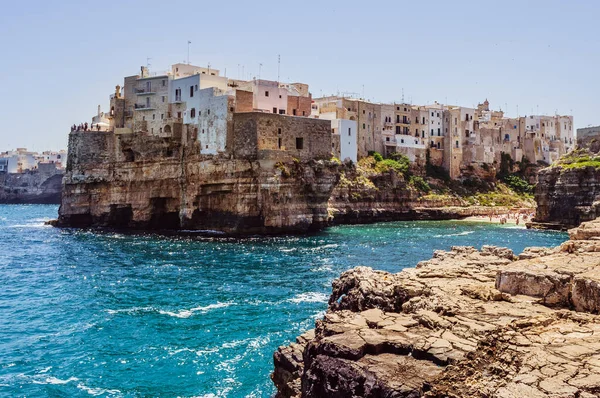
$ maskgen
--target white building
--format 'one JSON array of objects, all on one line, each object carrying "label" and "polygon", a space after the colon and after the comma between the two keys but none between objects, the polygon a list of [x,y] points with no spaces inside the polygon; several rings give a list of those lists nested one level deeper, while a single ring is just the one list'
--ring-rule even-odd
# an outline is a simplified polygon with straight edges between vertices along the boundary
[{"label": "white building", "polygon": [[197,91],[198,107],[193,124],[198,124],[198,139],[200,143],[201,154],[214,154],[225,151],[226,147],[228,124],[232,119],[233,112],[230,110],[234,102],[234,97],[221,89],[215,87],[211,87]]},{"label": "white building", "polygon": [[340,160],[345,161],[347,158],[356,163],[358,159],[357,158],[358,147],[357,146],[357,125],[356,121],[344,119],[332,119],[331,121],[332,133],[339,136],[340,144]]},{"label": "white building", "polygon": [[201,74],[196,74],[190,76],[171,80],[169,83],[169,103],[186,103],[186,108],[182,116],[184,124],[197,124],[199,115],[201,98],[198,91],[208,88],[217,88],[222,91],[227,91],[227,79],[223,77]]}]

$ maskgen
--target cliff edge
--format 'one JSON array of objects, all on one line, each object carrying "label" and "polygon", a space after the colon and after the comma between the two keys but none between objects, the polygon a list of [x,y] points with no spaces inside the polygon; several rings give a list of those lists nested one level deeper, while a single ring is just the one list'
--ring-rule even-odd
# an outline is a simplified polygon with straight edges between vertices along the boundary
[{"label": "cliff edge", "polygon": [[584,137],[578,139],[578,148],[562,157],[550,167],[541,170],[538,175],[538,181],[535,192],[535,199],[537,203],[536,215],[529,227],[544,229],[560,229],[564,230],[578,226],[580,223],[593,220],[600,216],[600,141],[594,137]]},{"label": "cliff edge", "polygon": [[[328,222],[327,201],[338,179],[337,163],[321,159],[299,159],[279,154],[274,157],[267,152],[245,156],[201,155],[195,130],[170,137],[158,137],[146,133],[116,134],[109,132],[72,132],[69,137],[69,151],[59,218],[55,225],[67,227],[108,227],[147,230],[208,230],[234,234],[271,234],[304,232],[323,228]],[[243,146],[245,151],[258,150],[247,141]],[[254,114],[239,116],[249,118]],[[268,116],[258,115],[259,120]]]},{"label": "cliff edge", "polygon": [[272,378],[280,397],[566,397],[592,398],[600,395],[600,316],[600,251],[600,219],[570,231],[570,240],[556,248],[529,248],[516,257],[510,249],[485,246],[480,250],[469,247],[453,247],[451,251],[436,251],[432,259],[395,274],[359,267],[344,273],[334,282],[328,310],[324,318],[316,322],[316,327],[274,354],[275,367]]}]

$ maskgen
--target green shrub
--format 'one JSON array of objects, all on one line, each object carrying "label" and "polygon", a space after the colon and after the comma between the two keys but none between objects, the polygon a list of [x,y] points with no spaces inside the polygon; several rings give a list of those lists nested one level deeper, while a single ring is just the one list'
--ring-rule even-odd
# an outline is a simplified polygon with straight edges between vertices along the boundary
[{"label": "green shrub", "polygon": [[431,188],[429,185],[422,177],[418,176],[411,176],[409,179],[409,184],[413,185],[416,189],[422,192],[427,193],[431,192]]},{"label": "green shrub", "polygon": [[515,174],[511,174],[503,178],[504,183],[511,189],[517,193],[528,194],[533,194],[534,186],[530,184],[524,179]]},{"label": "green shrub", "polygon": [[376,162],[381,162],[383,160],[383,156],[380,153],[376,152],[372,155]]},{"label": "green shrub", "polygon": [[407,174],[409,166],[408,163],[402,163],[398,161],[391,159],[386,159],[378,162],[375,166],[375,170],[380,173],[383,173],[392,170],[398,173]]}]

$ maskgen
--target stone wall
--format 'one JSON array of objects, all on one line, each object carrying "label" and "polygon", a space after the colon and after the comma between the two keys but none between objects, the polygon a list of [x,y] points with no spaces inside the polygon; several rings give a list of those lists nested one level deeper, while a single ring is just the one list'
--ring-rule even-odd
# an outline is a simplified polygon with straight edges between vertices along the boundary
[{"label": "stone wall", "polygon": [[257,112],[234,114],[232,135],[233,145],[233,154],[235,158],[254,159],[258,158],[260,151],[280,151],[283,157],[292,157],[303,160],[315,159],[331,159],[331,121]]}]

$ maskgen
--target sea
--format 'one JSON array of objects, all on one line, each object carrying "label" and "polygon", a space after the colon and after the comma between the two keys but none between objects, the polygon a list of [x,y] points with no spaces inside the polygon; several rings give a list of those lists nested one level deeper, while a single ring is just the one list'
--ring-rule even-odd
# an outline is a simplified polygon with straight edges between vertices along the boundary
[{"label": "sea", "polygon": [[54,228],[43,223],[57,217],[58,205],[0,205],[0,397],[270,397],[276,392],[269,376],[273,369],[272,354],[278,347],[293,342],[296,336],[313,327],[315,320],[325,313],[332,282],[341,272],[360,265],[396,272],[430,258],[435,250],[447,250],[456,245],[482,246],[488,244],[508,247],[518,253],[528,246],[555,246],[568,239],[565,233],[527,230],[521,227],[459,221],[390,222],[367,225],[336,226],[310,236],[250,237],[242,239],[137,234]]}]

